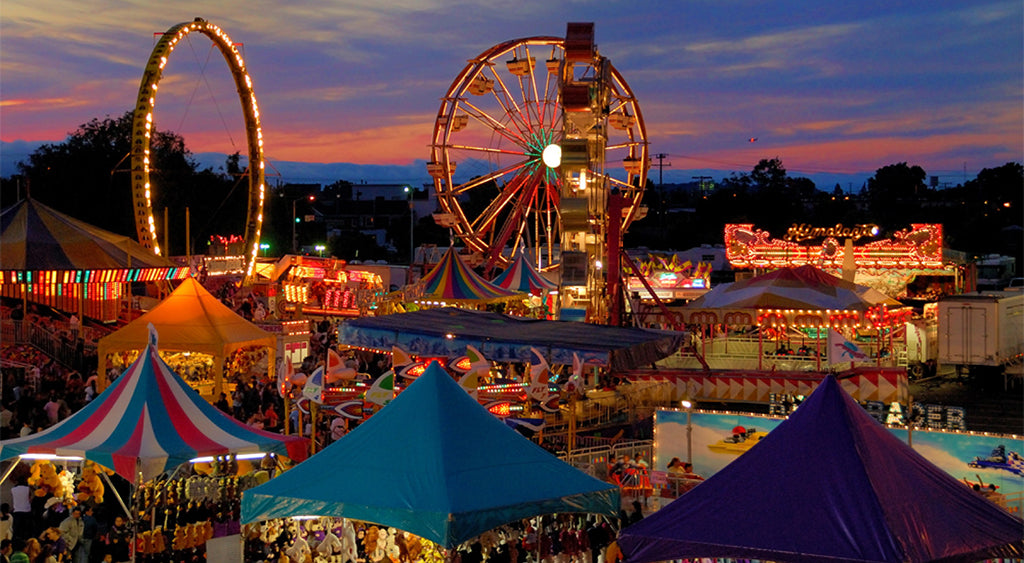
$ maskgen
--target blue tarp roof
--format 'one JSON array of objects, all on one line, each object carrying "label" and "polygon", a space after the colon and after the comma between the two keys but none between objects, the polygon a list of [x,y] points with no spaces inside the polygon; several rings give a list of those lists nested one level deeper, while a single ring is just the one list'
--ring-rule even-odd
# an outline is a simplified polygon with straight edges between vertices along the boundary
[{"label": "blue tarp roof", "polygon": [[458,357],[466,354],[466,345],[473,345],[489,360],[497,362],[533,362],[531,348],[537,348],[550,364],[572,365],[574,351],[585,364],[606,366],[621,370],[648,366],[678,350],[686,334],[681,332],[607,326],[568,321],[550,321],[448,307],[375,317],[365,317],[344,322],[339,328],[339,341],[346,345],[390,351],[395,344],[417,356],[435,356]]},{"label": "blue tarp roof", "polygon": [[509,428],[480,405],[435,362],[386,407],[337,442],[283,474],[242,494],[241,521],[249,522],[303,515],[346,517],[401,529],[450,548],[503,524],[538,515],[556,513],[582,513],[617,514],[620,505],[618,488],[577,470]]},{"label": "blue tarp roof", "polygon": [[783,562],[884,562],[969,561],[995,557],[1021,557],[1023,523],[925,459],[872,418],[829,376],[791,416],[760,442],[721,471],[654,514],[621,531],[618,541],[628,563],[707,557],[762,559]]}]

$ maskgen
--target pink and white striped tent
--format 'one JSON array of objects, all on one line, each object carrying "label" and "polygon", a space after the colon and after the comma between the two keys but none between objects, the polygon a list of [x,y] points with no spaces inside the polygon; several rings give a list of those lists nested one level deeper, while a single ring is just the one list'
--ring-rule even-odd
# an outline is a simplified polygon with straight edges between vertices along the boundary
[{"label": "pink and white striped tent", "polygon": [[225,414],[207,402],[175,373],[158,355],[156,332],[151,330],[149,344],[134,363],[111,385],[84,408],[58,424],[40,433],[0,442],[0,461],[26,454],[45,454],[86,458],[111,469],[133,483],[140,476],[144,482],[197,457],[233,454],[274,453],[286,456],[297,462],[307,458],[308,447],[306,438],[286,436],[252,428]]},{"label": "pink and white striped tent", "polygon": [[527,258],[525,253],[520,249],[516,254],[515,258],[508,268],[493,280],[493,284],[509,290],[538,295],[557,289],[557,284],[543,277]]}]

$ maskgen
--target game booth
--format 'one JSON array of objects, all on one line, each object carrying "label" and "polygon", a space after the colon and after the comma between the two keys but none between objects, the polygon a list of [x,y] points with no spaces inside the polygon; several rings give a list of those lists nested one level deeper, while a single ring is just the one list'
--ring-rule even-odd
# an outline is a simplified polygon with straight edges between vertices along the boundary
[{"label": "game booth", "polygon": [[78,505],[97,506],[115,497],[119,514],[124,514],[135,532],[133,547],[135,561],[164,561],[169,553],[175,561],[203,558],[209,547],[230,536],[237,538],[240,494],[244,489],[265,481],[289,464],[306,459],[308,445],[306,439],[262,431],[246,425],[213,407],[185,382],[159,356],[156,330],[151,327],[149,342],[137,359],[105,390],[81,410],[56,425],[37,434],[0,442],[0,460],[11,460],[3,479],[14,474],[24,460],[33,462],[26,478],[36,497],[48,498],[65,509]]}]

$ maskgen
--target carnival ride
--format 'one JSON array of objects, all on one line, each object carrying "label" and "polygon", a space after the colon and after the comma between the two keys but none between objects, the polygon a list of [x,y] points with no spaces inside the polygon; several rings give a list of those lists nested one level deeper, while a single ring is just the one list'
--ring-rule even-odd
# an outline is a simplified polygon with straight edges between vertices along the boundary
[{"label": "carnival ride", "polygon": [[[509,266],[514,249],[525,247],[538,268],[546,270],[562,264],[562,285],[585,287],[590,303],[587,316],[603,321],[598,301],[604,302],[604,283],[600,263],[604,258],[609,230],[619,234],[642,215],[641,200],[649,167],[646,130],[638,101],[622,76],[595,48],[592,24],[569,23],[566,37],[534,37],[512,40],[491,47],[472,59],[459,73],[443,97],[433,129],[431,158],[427,166],[446,222],[470,249],[485,256],[486,268]],[[609,226],[608,196],[612,188],[622,195],[621,213]],[[576,252],[571,268],[567,268],[566,252]],[[547,57],[539,67],[537,57]],[[605,168],[615,168],[615,178]]]},{"label": "carnival ride", "polygon": [[207,36],[219,50],[227,62],[240,98],[244,117],[248,152],[248,169],[249,187],[247,219],[244,229],[244,284],[250,284],[259,247],[265,197],[263,143],[259,111],[251,80],[244,61],[236,45],[221,28],[201,18],[175,25],[161,35],[151,53],[143,74],[133,114],[131,159],[132,195],[136,229],[140,244],[158,255],[163,254],[158,243],[156,220],[153,211],[153,186],[151,182],[151,136],[154,131],[153,117],[158,87],[170,55],[180,41],[193,32]]}]

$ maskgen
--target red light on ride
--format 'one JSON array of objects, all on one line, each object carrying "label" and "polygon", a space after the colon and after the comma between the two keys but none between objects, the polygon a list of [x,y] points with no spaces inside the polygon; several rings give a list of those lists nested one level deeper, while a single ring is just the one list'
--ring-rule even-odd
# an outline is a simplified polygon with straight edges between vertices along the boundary
[{"label": "red light on ride", "polygon": [[488,406],[487,410],[493,414],[500,417],[508,417],[511,412],[511,404],[508,402],[497,402],[499,403],[494,403]]}]

